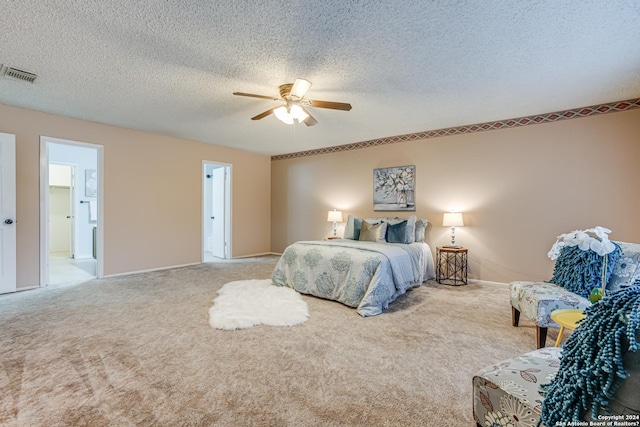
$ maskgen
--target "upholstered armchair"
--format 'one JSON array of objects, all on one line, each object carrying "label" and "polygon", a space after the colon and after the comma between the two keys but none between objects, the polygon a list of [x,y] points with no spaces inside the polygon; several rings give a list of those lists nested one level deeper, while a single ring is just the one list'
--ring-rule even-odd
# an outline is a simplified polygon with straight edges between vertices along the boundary
[{"label": "upholstered armchair", "polygon": [[479,370],[472,379],[473,391],[473,414],[476,424],[483,427],[514,426],[536,426],[541,418],[542,426],[567,425],[566,422],[580,420],[599,420],[598,415],[611,414],[635,414],[627,420],[640,421],[640,358],[640,286],[635,286],[607,294],[603,300],[587,308],[587,316],[570,337],[563,348],[549,347],[540,349],[509,359],[501,361]]},{"label": "upholstered armchair", "polygon": [[[548,383],[558,375],[562,348],[547,347],[493,364],[478,371],[473,378],[473,411],[474,419],[478,426],[536,426],[541,415],[544,398],[542,386]],[[640,352],[628,352],[624,359],[624,366],[631,376],[625,380],[609,403],[611,412],[618,414],[640,413],[640,406],[638,398],[640,394]],[[586,412],[584,416],[585,421],[591,419],[590,413]],[[515,423],[516,418],[521,424]]]},{"label": "upholstered armchair", "polygon": [[[538,349],[545,347],[548,327],[560,327],[551,318],[551,313],[558,309],[584,309],[591,305],[590,300],[554,283],[550,282],[516,281],[509,283],[510,293],[510,300],[512,308],[512,326],[518,326],[521,314],[536,323],[536,345]],[[616,242],[622,251],[613,266],[609,265],[607,268],[610,272],[606,288],[608,292],[620,289],[635,283],[640,285],[640,244],[620,242]],[[565,268],[570,260],[565,260]],[[557,263],[562,262],[559,257]],[[574,268],[579,269],[578,264]]]}]

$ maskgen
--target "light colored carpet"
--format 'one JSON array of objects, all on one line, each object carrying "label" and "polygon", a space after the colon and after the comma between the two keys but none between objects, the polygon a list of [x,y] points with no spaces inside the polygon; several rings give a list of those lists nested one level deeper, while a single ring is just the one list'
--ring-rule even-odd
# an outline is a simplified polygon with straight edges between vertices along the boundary
[{"label": "light colored carpet", "polygon": [[209,311],[209,324],[214,328],[226,330],[232,330],[243,329],[263,324],[271,326],[293,326],[305,322],[309,316],[307,303],[302,300],[301,294],[290,288],[275,286],[270,279],[253,279],[230,282],[224,285],[217,291],[218,295],[213,301],[213,305]]},{"label": "light colored carpet", "polygon": [[[523,319],[521,328],[511,327],[508,288],[474,284],[452,287],[431,282],[402,296],[381,315],[362,319],[355,310],[334,302],[303,295],[311,316],[307,322],[290,328],[262,326],[234,331],[217,330],[208,325],[208,311],[218,289],[227,282],[253,278],[268,279],[278,258],[268,257],[203,265],[100,280],[66,287],[54,287],[0,296],[0,425],[7,426],[464,426],[473,426],[471,380],[474,372],[487,365],[534,349],[535,328]],[[557,332],[550,329],[549,340],[551,346]]]}]

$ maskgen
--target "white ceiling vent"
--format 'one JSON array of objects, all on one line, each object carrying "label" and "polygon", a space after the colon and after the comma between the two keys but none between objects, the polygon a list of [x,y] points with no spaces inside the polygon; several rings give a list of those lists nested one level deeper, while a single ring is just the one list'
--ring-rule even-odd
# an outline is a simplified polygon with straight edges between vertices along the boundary
[{"label": "white ceiling vent", "polygon": [[22,81],[30,83],[33,83],[38,76],[36,74],[15,68],[7,66],[3,66],[0,72],[5,78]]}]

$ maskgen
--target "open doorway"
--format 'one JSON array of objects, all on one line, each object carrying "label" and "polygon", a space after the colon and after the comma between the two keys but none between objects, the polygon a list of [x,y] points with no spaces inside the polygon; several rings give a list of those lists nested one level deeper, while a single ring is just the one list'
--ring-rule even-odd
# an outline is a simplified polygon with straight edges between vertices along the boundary
[{"label": "open doorway", "polygon": [[41,282],[41,286],[81,282],[102,276],[101,249],[99,238],[102,234],[100,222],[101,202],[101,170],[102,146],[91,144],[48,137],[41,137]]},{"label": "open doorway", "polygon": [[231,258],[230,234],[231,226],[231,165],[204,161],[203,166],[203,235],[202,242],[203,246],[202,258],[203,262],[212,262],[218,260]]}]

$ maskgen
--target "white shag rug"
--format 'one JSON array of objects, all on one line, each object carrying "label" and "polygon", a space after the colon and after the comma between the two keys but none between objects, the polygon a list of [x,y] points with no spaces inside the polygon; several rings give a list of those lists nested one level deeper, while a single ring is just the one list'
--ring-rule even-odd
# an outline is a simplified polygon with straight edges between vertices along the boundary
[{"label": "white shag rug", "polygon": [[243,329],[262,324],[274,326],[293,326],[304,322],[309,318],[308,307],[299,293],[290,288],[272,285],[270,279],[260,280],[253,279],[226,283],[221,289],[217,291],[218,295],[213,301],[213,305],[209,311],[209,323],[213,328],[227,330]]}]

